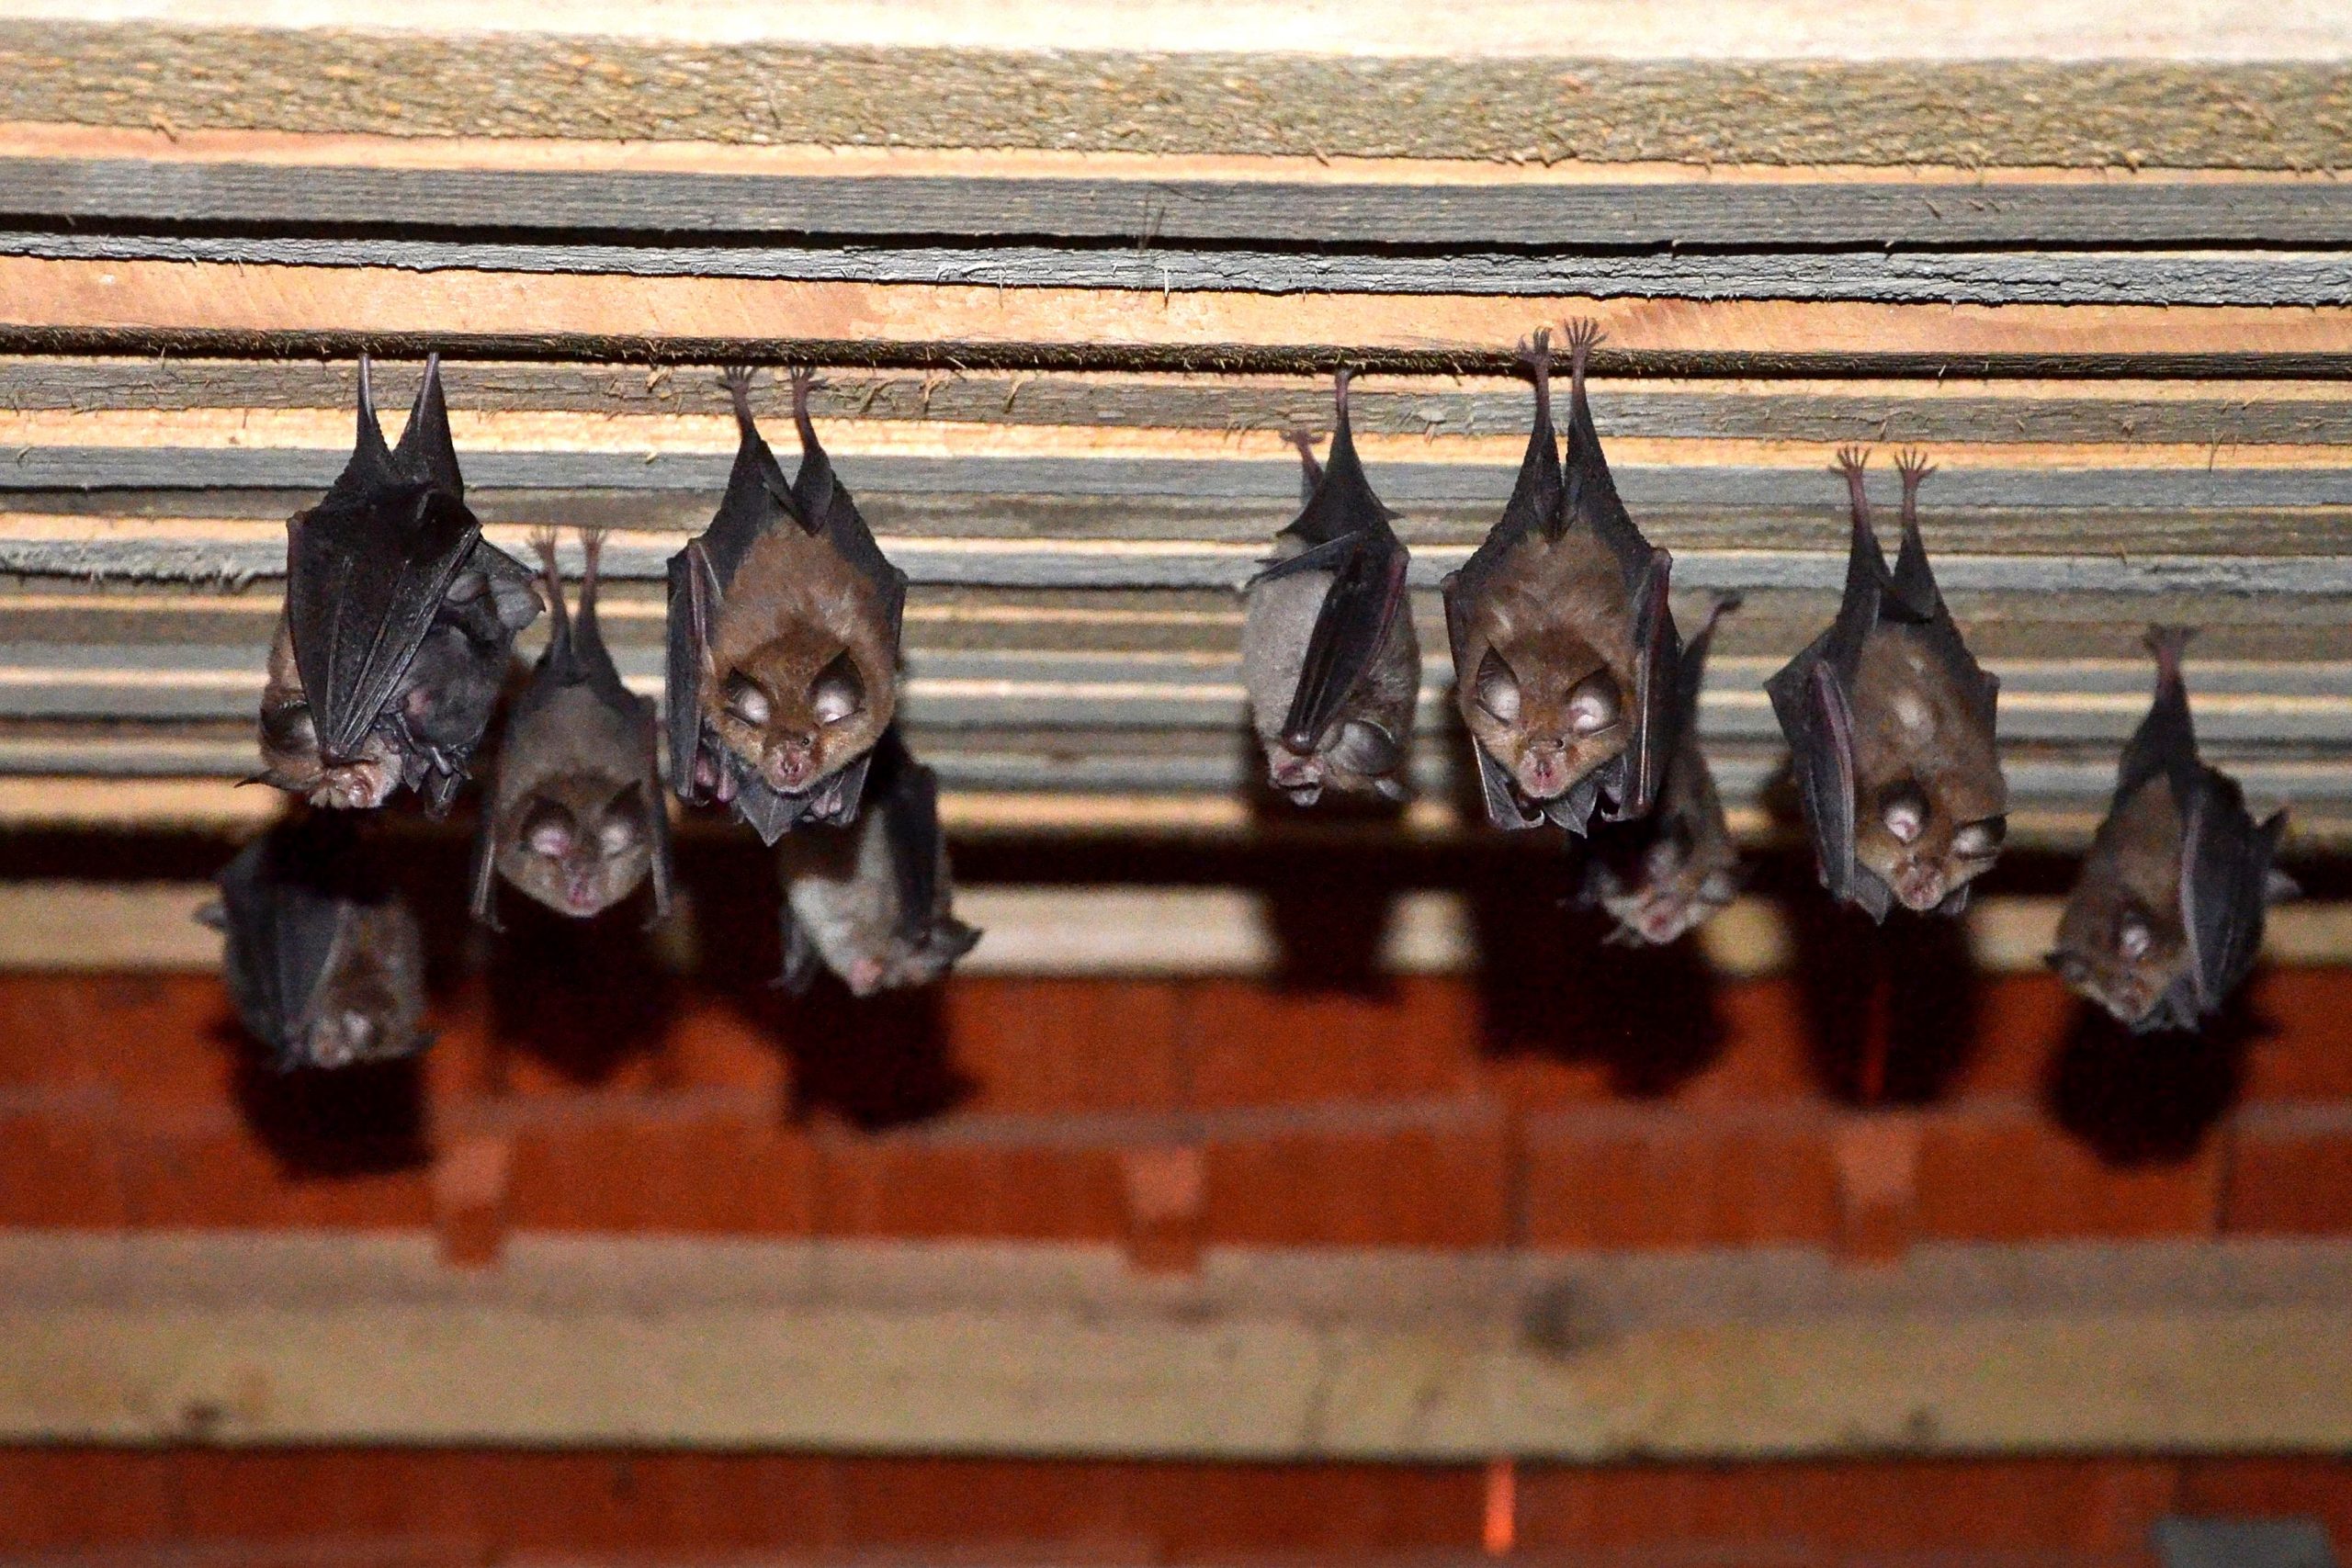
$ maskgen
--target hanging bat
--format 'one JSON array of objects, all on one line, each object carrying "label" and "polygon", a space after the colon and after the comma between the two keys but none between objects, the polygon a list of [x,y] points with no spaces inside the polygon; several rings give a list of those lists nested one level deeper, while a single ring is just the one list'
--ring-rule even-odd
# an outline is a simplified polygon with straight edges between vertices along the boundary
[{"label": "hanging bat", "polygon": [[1348,404],[1349,371],[1337,376],[1337,424],[1327,466],[1317,466],[1306,436],[1295,436],[1301,456],[1303,510],[1277,536],[1273,558],[1246,586],[1242,663],[1254,728],[1267,759],[1271,783],[1297,805],[1311,805],[1329,788],[1402,801],[1408,793],[1402,776],[1419,685],[1419,651],[1407,595],[1408,552],[1389,525],[1393,516],[1370,488],[1352,443]]},{"label": "hanging bat", "polygon": [[913,761],[894,726],[875,747],[867,807],[853,824],[813,828],[786,836],[777,852],[784,889],[782,985],[797,996],[806,992],[820,962],[861,998],[884,989],[922,986],[939,978],[978,942],[982,932],[954,919],[949,866],[938,813],[935,774]]},{"label": "hanging bat", "polygon": [[407,905],[377,876],[348,818],[326,814],[284,820],[239,853],[217,877],[221,900],[198,917],[225,934],[224,974],[243,1025],[273,1052],[277,1069],[334,1068],[409,1055],[431,1043],[424,1029],[424,955],[418,925]]},{"label": "hanging bat", "polygon": [[668,719],[673,785],[687,802],[725,801],[770,844],[801,820],[840,824],[856,817],[871,749],[894,717],[906,577],[885,559],[847,490],[840,484],[809,420],[810,373],[793,372],[794,412],[804,457],[790,486],[757,429],[749,402],[751,372],[738,368],[725,376],[739,427],[739,447],[726,492],[709,527],[669,562]]},{"label": "hanging bat", "polygon": [[1702,923],[1736,897],[1741,886],[1738,852],[1729,834],[1722,801],[1698,739],[1697,717],[1705,660],[1718,619],[1740,606],[1736,595],[1718,598],[1704,625],[1682,651],[1676,697],[1676,746],[1665,768],[1654,811],[1645,818],[1613,826],[1595,837],[1585,893],[1618,921],[1611,942],[1664,945]]},{"label": "hanging bat", "polygon": [[1865,455],[1841,450],[1838,467],[1848,481],[1852,528],[1845,593],[1836,623],[1766,683],[1792,754],[1795,780],[1825,887],[1881,920],[1895,899],[1914,911],[1958,914],[1966,905],[1970,883],[1995,863],[2006,835],[2007,788],[1995,740],[1998,682],[1972,659],[1941,598],[1918,531],[1916,497],[1930,468],[1916,452],[1901,455],[1903,538],[1892,573],[1878,545],[1864,486]]},{"label": "hanging bat", "polygon": [[2271,863],[2285,825],[2284,810],[2256,825],[2234,780],[2200,761],[2180,665],[2188,630],[2154,626],[2145,638],[2159,668],[2154,705],[2123,751],[2116,792],[2062,914],[2056,947],[2049,961],[2069,986],[2136,1032],[2191,1030],[2218,1010],[2252,967],[2261,944],[2267,907],[2298,891]]},{"label": "hanging bat", "polygon": [[1555,444],[1549,397],[1554,359],[1546,333],[1538,332],[1523,356],[1533,373],[1537,405],[1527,452],[1504,513],[1469,560],[1442,584],[1460,711],[1472,738],[1487,818],[1497,827],[1523,829],[1548,822],[1581,834],[1597,813],[1604,822],[1641,818],[1650,810],[1675,744],[1677,671],[1682,649],[1668,602],[1671,555],[1648,544],[1619,500],[1585,392],[1588,359],[1601,336],[1592,321],[1570,325],[1571,400],[1564,464]]},{"label": "hanging bat", "polygon": [[372,399],[370,364],[360,360],[356,442],[347,466],[319,504],[289,520],[287,603],[270,658],[260,717],[263,780],[327,807],[371,808],[402,784],[420,792],[436,817],[446,810],[466,777],[504,682],[515,634],[539,612],[527,571],[481,538],[479,522],[466,505],[435,358],[431,359],[399,446],[387,448]]},{"label": "hanging bat", "polygon": [[567,614],[553,532],[537,536],[545,594],[553,618],[551,639],[509,713],[475,856],[470,905],[475,917],[494,927],[494,875],[504,879],[548,908],[577,918],[592,917],[629,897],[650,875],[656,919],[668,915],[672,891],[667,815],[656,761],[658,746],[654,705],[624,687],[601,635],[595,609],[602,533],[582,531],[584,567],[576,621]]}]

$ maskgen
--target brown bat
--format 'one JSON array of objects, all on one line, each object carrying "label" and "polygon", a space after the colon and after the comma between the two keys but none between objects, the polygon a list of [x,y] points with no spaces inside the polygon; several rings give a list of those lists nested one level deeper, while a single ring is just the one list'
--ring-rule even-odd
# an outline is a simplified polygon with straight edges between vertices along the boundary
[{"label": "brown bat", "polygon": [[656,762],[658,747],[654,705],[627,690],[603,640],[595,610],[602,534],[583,530],[584,568],[576,621],[567,614],[552,529],[536,537],[553,626],[549,644],[510,709],[476,853],[470,906],[476,917],[495,927],[494,876],[501,876],[546,907],[573,918],[590,918],[628,897],[650,875],[656,919],[668,914],[672,893],[666,807]]},{"label": "brown bat", "polygon": [[939,978],[979,941],[982,932],[954,919],[952,882],[938,814],[935,775],[914,761],[893,727],[875,749],[868,807],[854,825],[817,828],[787,836],[777,851],[785,897],[782,917],[785,960],[781,984],[796,995],[806,992],[820,962],[860,998],[886,989],[926,985]]},{"label": "brown bat", "polygon": [[1585,893],[1619,922],[1611,941],[1663,945],[1701,924],[1735,897],[1742,886],[1738,852],[1730,836],[1720,795],[1699,741],[1697,719],[1704,664],[1717,621],[1741,604],[1736,595],[1717,599],[1703,626],[1683,650],[1677,693],[1676,748],[1668,761],[1655,809],[1644,819],[1610,826],[1594,836]]},{"label": "brown bat", "polygon": [[2199,760],[2181,667],[2188,629],[2153,627],[2145,639],[2159,667],[2154,705],[2123,751],[2116,792],[2061,917],[2057,947],[2049,961],[2069,986],[2136,1032],[2193,1030],[2221,1008],[2256,960],[2268,904],[2294,896],[2297,888],[2271,864],[2286,822],[2283,810],[2256,825],[2236,782]]},{"label": "brown bat", "polygon": [[1840,613],[1833,626],[1766,683],[1792,753],[1795,778],[1825,887],[1881,920],[1895,899],[1913,911],[1957,914],[1966,907],[1971,881],[1993,865],[2006,836],[2007,789],[1995,738],[1998,681],[1980,668],[1968,651],[1936,585],[1917,523],[1917,491],[1931,469],[1916,452],[1896,459],[1903,484],[1903,542],[1891,573],[1880,550],[1864,487],[1865,456],[1851,449],[1839,452],[1838,469],[1848,480],[1851,522],[1849,570]]},{"label": "brown bat", "polygon": [[1674,745],[1676,673],[1682,649],[1668,600],[1672,558],[1649,545],[1623,508],[1602,451],[1586,393],[1587,359],[1601,337],[1592,321],[1577,321],[1568,328],[1572,381],[1565,466],[1555,443],[1549,400],[1553,358],[1547,333],[1538,333],[1524,355],[1536,384],[1535,419],[1515,488],[1501,517],[1472,558],[1443,584],[1460,711],[1472,737],[1488,820],[1507,829],[1554,824],[1581,834],[1597,813],[1603,821],[1636,818],[1649,812]]},{"label": "brown bat", "polygon": [[856,816],[869,752],[895,715],[905,577],[887,561],[815,434],[808,411],[814,378],[803,370],[792,374],[795,417],[804,455],[789,486],[756,426],[749,403],[750,371],[727,374],[741,436],[727,491],[709,527],[670,561],[670,637],[667,706],[673,786],[685,801],[725,801],[769,843],[801,820],[844,823]]},{"label": "brown bat", "polygon": [[527,570],[481,538],[481,525],[465,503],[436,361],[432,358],[398,446],[386,447],[373,403],[369,361],[360,360],[356,440],[351,459],[320,504],[289,520],[287,604],[270,657],[260,718],[263,780],[326,807],[375,807],[402,784],[422,792],[435,816],[445,811],[467,775],[504,682],[515,634],[539,613]]},{"label": "brown bat", "polygon": [[1393,516],[1374,493],[1353,446],[1348,407],[1349,371],[1337,376],[1337,422],[1328,465],[1317,466],[1306,437],[1295,436],[1302,460],[1303,510],[1276,537],[1274,557],[1246,586],[1242,659],[1253,724],[1268,762],[1270,781],[1296,805],[1312,805],[1326,787],[1401,800],[1408,795],[1403,777],[1419,682],[1419,652],[1407,595],[1409,554],[1389,525]]},{"label": "brown bat", "polygon": [[285,819],[240,852],[217,877],[222,899],[198,917],[224,933],[224,974],[243,1025],[271,1049],[277,1070],[339,1067],[413,1055],[430,1043],[422,1024],[424,1003],[423,945],[417,923],[405,902],[382,881],[346,817],[326,814]]}]

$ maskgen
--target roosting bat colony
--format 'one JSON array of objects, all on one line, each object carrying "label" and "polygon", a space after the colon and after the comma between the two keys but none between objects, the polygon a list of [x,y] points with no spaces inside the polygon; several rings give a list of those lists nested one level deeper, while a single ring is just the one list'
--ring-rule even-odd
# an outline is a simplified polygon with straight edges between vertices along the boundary
[{"label": "roosting bat colony", "polygon": [[[786,986],[806,988],[821,964],[859,995],[937,979],[979,939],[955,917],[933,775],[910,754],[897,723],[905,576],[887,560],[811,426],[808,371],[791,376],[800,465],[788,481],[752,418],[748,371],[726,375],[741,434],[727,490],[708,527],[669,561],[666,696],[661,711],[623,685],[597,626],[598,536],[589,532],[576,606],[568,611],[552,530],[538,536],[537,573],[488,543],[468,505],[434,362],[396,448],[383,440],[362,360],[355,451],[327,495],[288,523],[288,588],[260,713],[261,777],[310,804],[242,852],[220,876],[228,978],[242,1016],[283,1067],[330,1067],[410,1053],[424,1044],[421,933],[352,819],[406,787],[439,816],[467,780],[508,683],[515,636],[545,609],[554,634],[511,700],[480,816],[469,907],[494,928],[498,881],[564,916],[591,919],[646,889],[656,919],[673,902],[667,792],[729,808],[778,855]],[[1487,539],[1442,588],[1458,704],[1491,824],[1593,835],[1585,888],[1629,942],[1672,942],[1733,898],[1739,862],[1695,727],[1702,663],[1726,597],[1686,645],[1669,605],[1671,557],[1649,544],[1619,499],[1587,399],[1590,324],[1570,327],[1565,448],[1553,422],[1551,343],[1540,333],[1522,355],[1535,387],[1534,424],[1511,496]],[[1878,542],[1860,452],[1840,452],[1852,530],[1844,597],[1835,622],[1768,682],[1823,886],[1866,913],[1958,914],[2003,847],[2007,795],[1994,732],[1998,682],[1973,660],[1939,593],[1918,526],[1925,459],[1901,455],[1901,541],[1891,568]],[[2284,815],[2256,824],[2234,781],[2199,761],[2180,669],[2187,631],[2155,628],[2156,701],[2124,752],[2116,794],[2064,911],[2054,966],[2069,985],[2133,1029],[2192,1029],[2220,1007],[2254,962],[2267,905],[2290,888],[2271,865]],[[1305,807],[1329,790],[1402,800],[1421,663],[1407,592],[1408,554],[1355,453],[1344,370],[1327,457],[1299,435],[1304,504],[1245,592],[1241,670],[1271,787]]]}]

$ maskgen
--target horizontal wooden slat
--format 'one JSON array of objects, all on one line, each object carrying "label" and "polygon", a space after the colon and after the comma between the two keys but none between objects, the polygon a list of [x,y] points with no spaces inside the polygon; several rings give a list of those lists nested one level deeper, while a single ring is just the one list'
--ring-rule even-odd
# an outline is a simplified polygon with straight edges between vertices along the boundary
[{"label": "horizontal wooden slat", "polygon": [[1803,1250],[1558,1264],[1384,1254],[1213,1254],[1195,1281],[1137,1277],[1109,1248],[658,1242],[514,1237],[495,1273],[457,1277],[435,1265],[428,1239],[29,1235],[0,1236],[0,1431],[12,1441],[255,1444],[342,1442],[566,1444],[1283,1459],[1755,1458],[1887,1448],[1911,1454],[2143,1450],[2193,1453],[2331,1451],[2352,1440],[2351,1264],[2338,1246],[2227,1243],[1928,1248],[1887,1269],[1855,1271]]}]

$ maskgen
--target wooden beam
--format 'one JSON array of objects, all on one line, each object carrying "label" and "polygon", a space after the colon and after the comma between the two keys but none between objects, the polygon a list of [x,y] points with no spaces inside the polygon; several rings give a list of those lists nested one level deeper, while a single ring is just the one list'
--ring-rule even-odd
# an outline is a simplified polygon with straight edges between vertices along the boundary
[{"label": "wooden beam", "polygon": [[1136,1276],[1109,1247],[708,1243],[516,1236],[494,1273],[457,1275],[436,1265],[430,1238],[48,1235],[0,1234],[0,1438],[17,1442],[565,1445],[1272,1460],[1743,1459],[1861,1453],[2329,1452],[2352,1440],[2352,1257],[2337,1244],[2216,1243],[1927,1248],[1889,1268],[1855,1272],[1802,1250],[1563,1261],[1369,1254],[1216,1253],[1193,1278]]}]

